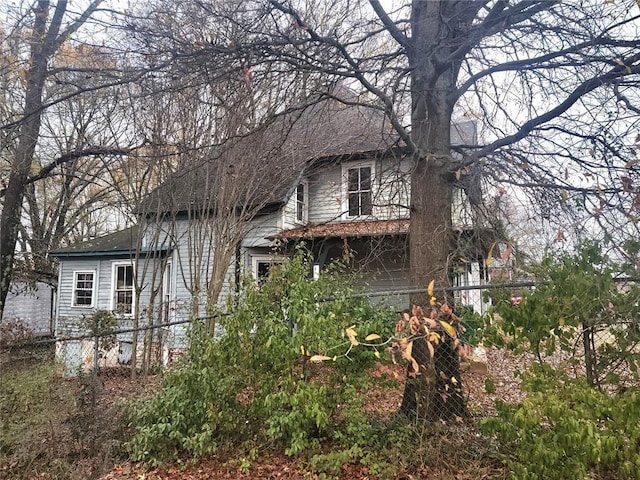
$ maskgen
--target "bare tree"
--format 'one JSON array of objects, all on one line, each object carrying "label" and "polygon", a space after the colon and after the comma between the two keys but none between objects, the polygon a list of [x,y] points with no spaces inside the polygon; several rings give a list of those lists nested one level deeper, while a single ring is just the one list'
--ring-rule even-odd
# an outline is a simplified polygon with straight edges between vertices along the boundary
[{"label": "bare tree", "polygon": [[[123,154],[122,148],[89,145],[78,134],[74,137],[81,142],[66,147],[61,153],[53,154],[42,144],[43,123],[47,121],[46,113],[50,108],[85,92],[96,90],[120,81],[112,77],[98,81],[93,77],[109,76],[110,69],[102,65],[98,68],[88,66],[84,63],[72,65],[63,58],[73,52],[68,43],[99,9],[101,1],[95,0],[80,12],[69,12],[66,1],[59,1],[52,7],[49,1],[37,1],[32,10],[23,12],[16,10],[18,16],[14,30],[3,32],[10,48],[3,52],[2,78],[18,87],[12,91],[17,92],[8,104],[18,109],[4,113],[1,128],[3,137],[4,183],[2,190],[3,206],[0,221],[0,316],[11,279],[19,230],[43,245],[34,245],[41,254],[51,247],[52,237],[59,241],[61,231],[67,227],[70,192],[77,160],[88,156],[114,153]],[[32,183],[47,177],[62,164],[71,164],[62,183],[62,193],[55,208],[56,220],[45,225],[43,213],[44,206],[38,204],[37,191]],[[20,223],[25,194],[33,232]],[[66,88],[55,88],[56,84],[66,84]],[[76,128],[84,128],[80,123],[75,123]],[[76,72],[75,79],[70,76],[71,71]],[[77,51],[75,56],[82,56],[82,52]],[[48,157],[49,161],[38,161]]]},{"label": "bare tree", "polygon": [[[330,94],[331,77],[370,93],[357,100],[385,113],[414,158],[411,179],[410,275],[412,287],[419,288],[434,278],[440,287],[449,284],[452,254],[456,247],[452,229],[451,209],[455,187],[464,189],[472,205],[481,203],[483,194],[498,195],[509,186],[545,208],[560,206],[567,213],[583,208],[604,218],[604,210],[618,210],[620,219],[632,220],[637,209],[638,167],[634,162],[638,97],[634,89],[638,82],[638,6],[632,1],[576,5],[548,0],[520,1],[417,0],[391,3],[388,10],[377,0],[366,3],[340,0],[304,3],[291,0],[258,0],[246,2],[174,2],[169,6],[155,5],[146,23],[132,20],[131,25],[158,61],[169,58],[180,61],[180,70],[194,77],[233,75],[255,84],[277,77],[294,82],[323,78],[325,82],[309,82],[312,89],[323,83],[324,93]],[[451,146],[451,122],[464,116],[478,119],[484,144]],[[270,110],[262,104],[255,111],[264,114]]]}]

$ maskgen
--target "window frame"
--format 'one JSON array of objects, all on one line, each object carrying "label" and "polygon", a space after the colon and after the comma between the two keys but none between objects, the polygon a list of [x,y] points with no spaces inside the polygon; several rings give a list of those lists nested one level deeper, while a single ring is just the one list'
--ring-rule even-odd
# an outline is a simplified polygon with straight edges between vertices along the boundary
[{"label": "window frame", "polygon": [[[135,314],[136,290],[135,285],[135,264],[131,261],[120,261],[112,263],[111,292],[111,301],[110,310],[116,314],[126,317],[133,317]],[[117,273],[119,267],[131,267],[132,271],[131,280],[132,278],[131,291],[131,312],[121,312],[117,310],[117,303],[116,299],[117,291]],[[124,292],[128,290],[120,290]]]},{"label": "window frame", "polygon": [[260,263],[278,264],[282,264],[284,261],[284,257],[265,254],[260,254],[256,255],[251,255],[251,273],[255,281],[259,282],[263,280],[258,276],[258,268]]},{"label": "window frame", "polygon": [[[97,274],[96,270],[73,270],[73,285],[71,305],[72,308],[79,308],[90,309],[95,307],[96,299],[96,288]],[[90,291],[91,293],[91,303],[87,305],[87,304],[77,304],[78,280],[78,274],[92,274],[91,287]],[[84,288],[83,291],[89,291],[89,289]]]},{"label": "window frame", "polygon": [[[294,220],[296,223],[300,223],[304,224],[308,222],[308,218],[309,204],[308,200],[309,196],[308,187],[308,181],[304,180],[301,180],[296,187],[294,193]],[[299,191],[300,187],[303,187],[303,191],[302,200],[300,200],[299,195]]]},{"label": "window frame", "polygon": [[[373,200],[374,194],[374,183],[376,175],[375,162],[371,160],[359,162],[349,162],[342,165],[342,198],[343,216],[349,219],[353,219],[372,216],[374,212]],[[358,179],[358,190],[350,190],[350,181],[349,174],[351,170],[360,170],[364,168],[370,168],[370,183],[368,191],[361,189],[361,178]],[[359,200],[358,209],[358,214],[351,216],[350,207],[350,195],[355,194],[362,195],[364,191],[369,193],[370,209],[370,213],[362,213],[362,202]]]}]

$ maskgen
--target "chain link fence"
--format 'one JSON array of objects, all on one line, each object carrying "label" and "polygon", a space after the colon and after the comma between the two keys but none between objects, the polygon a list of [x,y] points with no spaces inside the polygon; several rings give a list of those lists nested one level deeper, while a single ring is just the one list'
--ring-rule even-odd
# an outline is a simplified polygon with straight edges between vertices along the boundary
[{"label": "chain link fence", "polygon": [[[4,434],[0,444],[0,478],[31,478],[40,471],[56,471],[60,478],[91,478],[118,459],[127,458],[123,443],[129,434],[121,401],[150,396],[161,382],[163,372],[174,365],[186,352],[190,320],[139,327],[112,325],[97,319],[82,333],[55,336],[51,338],[33,338],[18,325],[3,324],[0,339],[0,373],[1,423]],[[596,320],[573,330],[568,340],[574,348],[542,351],[534,348],[510,350],[501,342],[492,342],[481,334],[486,322],[498,321],[486,318],[481,322],[468,306],[454,311],[439,304],[420,312],[408,311],[390,314],[390,322],[396,322],[395,333],[387,345],[396,363],[381,361],[374,376],[381,372],[396,381],[391,388],[385,387],[384,395],[370,397],[388,414],[402,413],[409,419],[457,423],[469,417],[481,417],[495,414],[495,401],[518,402],[524,397],[516,373],[537,362],[542,362],[575,377],[584,377],[594,386],[606,389],[625,389],[639,386],[638,356],[640,352],[640,330],[637,318],[614,324]],[[513,290],[513,303],[519,302],[518,292],[534,285],[528,282],[495,286],[455,287],[448,294],[505,287]],[[410,295],[412,290],[397,292],[381,292],[370,297]],[[197,322],[209,322],[213,318],[202,318]]]}]

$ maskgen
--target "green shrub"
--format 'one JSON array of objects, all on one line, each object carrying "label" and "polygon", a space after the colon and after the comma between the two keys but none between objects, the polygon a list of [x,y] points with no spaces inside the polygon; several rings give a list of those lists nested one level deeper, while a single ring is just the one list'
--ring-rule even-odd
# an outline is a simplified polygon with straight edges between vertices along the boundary
[{"label": "green shrub", "polygon": [[[160,392],[152,401],[138,407],[136,434],[130,444],[133,459],[156,463],[185,453],[197,457],[213,452],[223,442],[241,442],[260,438],[283,443],[287,454],[297,454],[327,438],[351,445],[365,439],[369,420],[358,410],[362,403],[360,392],[371,383],[366,371],[376,360],[375,349],[353,349],[346,330],[352,327],[362,338],[371,333],[389,336],[394,317],[391,313],[375,310],[363,299],[352,299],[339,266],[334,266],[316,281],[309,279],[310,261],[302,252],[279,268],[273,267],[268,278],[259,288],[247,281],[239,298],[229,304],[229,315],[220,317],[220,325],[226,333],[220,338],[214,339],[203,326],[194,325],[188,354],[181,367],[169,373]],[[325,362],[316,363],[322,354]]]},{"label": "green shrub", "polygon": [[539,283],[534,289],[524,292],[522,301],[517,305],[512,304],[510,291],[491,291],[495,315],[488,315],[486,328],[482,331],[487,343],[498,346],[504,345],[517,351],[533,351],[541,362],[544,355],[550,355],[559,349],[572,354],[579,345],[583,351],[574,360],[583,364],[588,382],[593,386],[601,386],[607,383],[618,383],[614,366],[624,366],[638,378],[640,362],[640,353],[636,347],[640,341],[640,305],[637,300],[640,295],[640,286],[635,282],[627,282],[623,287],[616,280],[617,274],[634,272],[635,264],[615,263],[605,256],[599,245],[587,242],[580,247],[576,253],[558,258],[547,257],[538,265],[531,267]]},{"label": "green shrub", "polygon": [[632,389],[614,396],[590,387],[583,379],[572,379],[545,366],[536,366],[532,372],[523,378],[523,390],[528,393],[527,398],[519,405],[498,404],[498,417],[483,420],[482,427],[485,433],[496,436],[500,443],[513,479],[546,479],[589,478],[588,474],[601,472],[614,473],[618,479],[640,479],[640,394]]}]

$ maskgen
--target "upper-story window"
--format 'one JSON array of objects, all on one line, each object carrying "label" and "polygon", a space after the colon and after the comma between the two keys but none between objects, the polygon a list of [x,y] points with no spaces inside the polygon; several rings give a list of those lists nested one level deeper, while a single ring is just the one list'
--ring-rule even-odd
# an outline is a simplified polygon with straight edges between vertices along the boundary
[{"label": "upper-story window", "polygon": [[129,263],[125,264],[114,264],[113,269],[113,309],[116,313],[126,315],[133,315],[134,293],[134,278],[133,265]]},{"label": "upper-story window", "polygon": [[306,182],[302,182],[296,187],[295,198],[295,209],[296,221],[303,223],[307,221],[308,213],[308,204],[307,199],[308,197],[307,186]]},{"label": "upper-story window", "polygon": [[76,271],[74,274],[73,303],[73,307],[80,307],[91,308],[94,304],[95,271]]},{"label": "upper-story window", "polygon": [[367,215],[371,215],[372,211],[372,165],[363,165],[361,166],[356,166],[347,169],[346,173],[347,191],[347,202],[348,216],[353,217]]}]

